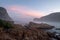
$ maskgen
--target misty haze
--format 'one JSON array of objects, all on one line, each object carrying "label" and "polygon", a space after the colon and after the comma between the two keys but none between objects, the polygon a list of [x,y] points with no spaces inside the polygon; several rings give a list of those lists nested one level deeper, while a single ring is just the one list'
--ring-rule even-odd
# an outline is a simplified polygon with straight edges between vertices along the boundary
[{"label": "misty haze", "polygon": [[0,0],[0,40],[60,40],[60,0]]}]

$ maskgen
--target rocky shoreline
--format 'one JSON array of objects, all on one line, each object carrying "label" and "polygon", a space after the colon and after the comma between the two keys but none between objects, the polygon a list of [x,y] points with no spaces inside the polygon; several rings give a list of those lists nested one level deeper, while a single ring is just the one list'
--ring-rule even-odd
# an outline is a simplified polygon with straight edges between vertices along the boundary
[{"label": "rocky shoreline", "polygon": [[51,39],[45,31],[36,29],[37,28],[24,29],[26,28],[19,28],[22,26],[18,27],[15,27],[14,25],[14,28],[10,29],[6,31],[7,30],[2,30],[4,29],[0,27],[0,40],[51,40]]}]

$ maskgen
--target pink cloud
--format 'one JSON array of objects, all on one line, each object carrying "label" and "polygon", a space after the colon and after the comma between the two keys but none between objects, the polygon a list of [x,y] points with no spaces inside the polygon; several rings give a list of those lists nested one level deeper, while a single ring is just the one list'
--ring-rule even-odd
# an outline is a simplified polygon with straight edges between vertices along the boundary
[{"label": "pink cloud", "polygon": [[35,17],[39,17],[43,16],[43,12],[38,11],[29,9],[28,7],[22,6],[10,6],[8,9],[11,11],[22,14]]}]

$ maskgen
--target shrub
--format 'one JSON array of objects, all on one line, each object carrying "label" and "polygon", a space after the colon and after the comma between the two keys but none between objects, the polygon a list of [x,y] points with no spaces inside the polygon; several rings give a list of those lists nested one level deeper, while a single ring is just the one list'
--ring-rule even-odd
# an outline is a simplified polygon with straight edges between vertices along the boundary
[{"label": "shrub", "polygon": [[5,29],[13,28],[11,23],[8,22],[0,19],[0,27],[3,27]]}]

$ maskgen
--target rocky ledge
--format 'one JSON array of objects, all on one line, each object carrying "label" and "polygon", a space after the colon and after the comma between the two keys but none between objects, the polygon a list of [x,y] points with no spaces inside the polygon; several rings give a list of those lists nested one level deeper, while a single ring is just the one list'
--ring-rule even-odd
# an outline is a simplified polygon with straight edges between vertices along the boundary
[{"label": "rocky ledge", "polygon": [[53,29],[55,27],[48,24],[42,23],[38,24],[38,23],[31,22],[26,26],[32,28],[43,29]]}]

